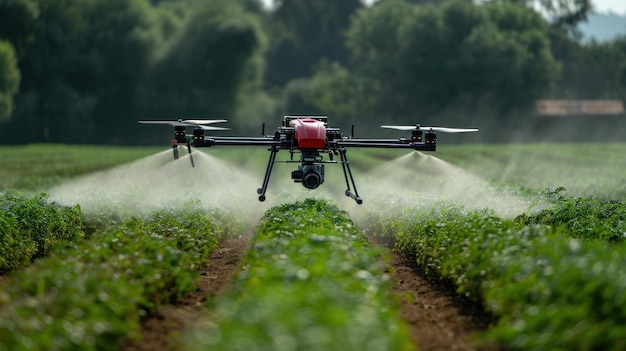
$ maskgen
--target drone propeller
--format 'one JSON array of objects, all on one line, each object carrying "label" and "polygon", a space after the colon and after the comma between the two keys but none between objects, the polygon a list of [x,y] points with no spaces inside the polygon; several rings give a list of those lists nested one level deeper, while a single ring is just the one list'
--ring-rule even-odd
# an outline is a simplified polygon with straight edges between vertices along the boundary
[{"label": "drone propeller", "polygon": [[408,126],[382,125],[381,128],[393,129],[406,131],[411,130],[416,130],[416,129],[428,131],[429,130],[438,132],[449,133],[454,133],[475,132],[479,130],[475,128],[458,128],[440,127],[436,127],[422,126],[418,125]]},{"label": "drone propeller", "polygon": [[204,125],[205,124],[210,124],[227,122],[228,121],[224,119],[216,120],[206,120],[192,119],[189,119],[185,120],[179,120],[188,123]]},{"label": "drone propeller", "polygon": [[172,125],[191,126],[195,126],[208,124],[219,123],[227,122],[228,121],[223,119],[217,120],[206,120],[188,119],[190,120],[182,119],[176,120],[141,120],[137,123],[146,124],[167,124]]},{"label": "drone propeller", "polygon": [[228,121],[223,119],[217,120],[205,120],[189,119],[191,120],[178,119],[177,121],[163,120],[141,120],[137,122],[144,124],[168,124],[174,126],[180,126],[201,128],[205,130],[228,130],[231,128],[218,127],[210,126],[206,126],[206,124],[221,123]]}]

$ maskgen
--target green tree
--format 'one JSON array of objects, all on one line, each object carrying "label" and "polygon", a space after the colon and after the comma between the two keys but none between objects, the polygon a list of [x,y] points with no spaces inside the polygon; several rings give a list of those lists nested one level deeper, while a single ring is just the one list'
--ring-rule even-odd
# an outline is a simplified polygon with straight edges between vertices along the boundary
[{"label": "green tree", "polygon": [[17,64],[16,54],[11,44],[6,41],[0,40],[0,122],[9,118],[13,110],[13,99],[18,90],[20,81],[20,73]]},{"label": "green tree", "polygon": [[323,60],[316,68],[314,73],[311,77],[292,80],[285,87],[283,103],[286,111],[293,114],[317,114],[331,116],[336,123],[340,121],[345,126],[352,124],[364,125],[376,121],[376,116],[370,113],[375,106],[371,97],[376,96],[380,93],[377,81],[372,80],[365,76],[353,74],[345,67],[337,62],[330,62]]},{"label": "green tree", "polygon": [[148,77],[142,85],[142,89],[139,110],[141,114],[153,118],[194,117],[199,118],[232,117],[235,113],[243,95],[261,84],[263,63],[262,58],[264,40],[259,23],[255,16],[245,11],[241,3],[225,0],[194,3],[193,12],[185,21],[180,31],[167,45],[167,50],[160,55],[150,69]]},{"label": "green tree", "polygon": [[562,63],[563,73],[552,96],[556,98],[579,99],[626,99],[626,35],[609,42],[595,42],[583,43],[562,32],[552,31],[552,50],[556,58]]},{"label": "green tree", "polygon": [[541,12],[546,14],[554,26],[571,31],[575,29],[578,23],[586,21],[588,13],[592,11],[593,7],[592,0],[512,0],[492,0],[492,2],[507,2],[526,7],[530,9],[536,9]]},{"label": "green tree", "polygon": [[363,6],[360,0],[319,0],[315,1],[303,0],[276,0],[274,10],[269,16],[267,27],[268,34],[271,39],[268,55],[268,65],[267,80],[270,85],[281,86],[291,79],[309,77],[313,72],[316,64],[323,58],[342,63],[346,63],[349,53],[344,44],[344,34],[350,24],[350,17]]},{"label": "green tree", "polygon": [[75,68],[67,71],[66,78],[70,85],[80,92],[94,98],[93,115],[94,126],[97,132],[108,136],[110,143],[125,143],[130,136],[131,127],[135,127],[137,118],[134,111],[137,91],[139,83],[144,77],[160,40],[158,28],[158,17],[149,3],[145,0],[93,0],[85,10],[84,15],[89,25],[73,45],[74,52],[68,58]]},{"label": "green tree", "polygon": [[38,17],[35,23],[34,38],[21,60],[23,79],[22,89],[16,100],[16,122],[30,130],[29,141],[79,142],[83,143],[120,142],[127,140],[125,123],[131,123],[135,87],[157,44],[151,29],[156,26],[156,17],[146,0],[119,1],[104,1],[67,0],[47,1],[40,0],[37,4]]},{"label": "green tree", "polygon": [[[28,42],[19,61],[22,77],[20,92],[15,98],[14,118],[6,123],[0,132],[5,139],[14,142],[134,143],[149,139],[148,133],[135,122],[140,118],[169,118],[193,116],[236,116],[247,111],[268,110],[272,100],[260,92],[264,68],[263,52],[265,41],[257,17],[246,11],[260,11],[259,0],[194,0],[160,1],[154,5],[148,0],[0,0],[0,17],[6,8],[31,9],[36,16],[29,38],[27,15],[13,19],[25,29],[12,32],[17,42]],[[28,140],[9,131],[19,127],[29,131]],[[243,108],[238,108],[242,101],[254,101]],[[34,10],[24,4],[35,4]]]},{"label": "green tree", "polygon": [[[37,4],[39,15],[35,24],[33,41],[27,48],[20,61],[22,80],[20,92],[16,99],[16,110],[14,122],[29,130],[29,141],[60,141],[63,130],[61,126],[65,123],[64,127],[72,126],[75,122],[68,120],[70,116],[78,117],[85,116],[90,117],[91,113],[85,113],[85,105],[91,105],[81,98],[81,94],[66,81],[65,73],[73,68],[67,58],[80,34],[88,27],[83,15],[87,0],[69,0],[47,1],[39,0]],[[62,121],[61,116],[68,119]]]},{"label": "green tree", "polygon": [[34,38],[35,23],[39,14],[37,5],[34,0],[0,0],[0,37],[11,42],[19,58],[23,55],[28,45]]},{"label": "green tree", "polygon": [[483,6],[478,6],[466,1],[448,1],[438,7],[428,5],[414,6],[401,1],[388,0],[359,13],[349,31],[348,43],[355,57],[357,74],[363,74],[379,82],[381,94],[377,97],[379,114],[386,114],[391,117],[403,116],[413,119],[417,115],[442,113],[448,110],[463,111],[467,114],[483,114],[487,108],[497,114],[530,106],[534,99],[542,96],[550,89],[558,75],[558,66],[552,56],[547,35],[547,24],[536,12],[510,3],[494,3]]}]

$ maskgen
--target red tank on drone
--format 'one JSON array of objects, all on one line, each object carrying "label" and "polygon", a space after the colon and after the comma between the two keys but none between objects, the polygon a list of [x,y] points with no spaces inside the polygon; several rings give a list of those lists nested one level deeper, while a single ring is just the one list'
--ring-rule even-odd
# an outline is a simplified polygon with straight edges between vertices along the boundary
[{"label": "red tank on drone", "polygon": [[294,134],[299,148],[314,149],[320,149],[325,147],[326,143],[326,128],[324,122],[311,118],[300,118],[296,119],[289,120],[289,126],[294,128]]}]

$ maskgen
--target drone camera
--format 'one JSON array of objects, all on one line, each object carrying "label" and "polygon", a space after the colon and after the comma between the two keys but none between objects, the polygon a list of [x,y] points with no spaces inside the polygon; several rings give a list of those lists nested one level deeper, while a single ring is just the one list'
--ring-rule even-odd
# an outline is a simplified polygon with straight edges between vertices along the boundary
[{"label": "drone camera", "polygon": [[174,136],[175,140],[179,143],[186,143],[187,139],[186,138],[186,127],[184,126],[180,126],[176,125],[175,127],[174,125]]},{"label": "drone camera", "polygon": [[296,182],[300,182],[305,187],[309,189],[315,189],[324,182],[324,165],[307,164],[298,166],[298,170],[292,171],[292,179]]}]

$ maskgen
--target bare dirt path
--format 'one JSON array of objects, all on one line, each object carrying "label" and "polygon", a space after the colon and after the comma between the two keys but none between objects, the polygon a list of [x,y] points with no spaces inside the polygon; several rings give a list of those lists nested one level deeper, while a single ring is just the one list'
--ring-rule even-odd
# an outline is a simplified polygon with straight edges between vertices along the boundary
[{"label": "bare dirt path", "polygon": [[206,263],[198,269],[202,278],[198,283],[196,291],[186,296],[172,305],[162,306],[151,316],[142,321],[141,332],[141,340],[130,340],[122,349],[126,351],[143,351],[150,350],[169,351],[178,349],[178,337],[182,332],[191,328],[207,316],[204,304],[207,299],[211,299],[223,292],[229,287],[233,277],[238,270],[249,246],[249,237],[244,236],[237,238],[226,239],[219,243],[219,247],[210,254]]},{"label": "bare dirt path", "polygon": [[459,296],[446,284],[429,281],[425,276],[424,272],[419,270],[416,264],[404,258],[392,250],[391,267],[389,273],[397,283],[393,290],[400,298],[401,304],[401,315],[409,327],[413,341],[420,351],[457,350],[467,351],[472,350],[500,350],[494,347],[479,347],[471,342],[471,336],[487,328],[490,318],[481,308],[467,299]]}]

